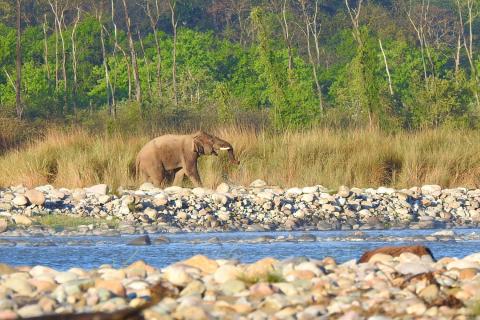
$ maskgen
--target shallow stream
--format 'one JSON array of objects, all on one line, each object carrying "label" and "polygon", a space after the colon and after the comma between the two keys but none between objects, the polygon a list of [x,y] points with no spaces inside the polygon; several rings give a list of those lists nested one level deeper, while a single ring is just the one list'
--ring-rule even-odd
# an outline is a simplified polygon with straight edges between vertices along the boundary
[{"label": "shallow stream", "polygon": [[[277,232],[247,232],[213,233],[151,234],[152,241],[160,236],[166,236],[171,243],[153,244],[149,246],[131,246],[126,244],[139,235],[134,235],[109,237],[101,236],[67,237],[0,237],[4,241],[11,241],[11,246],[7,245],[0,246],[0,262],[12,265],[45,265],[61,270],[66,270],[72,267],[95,268],[103,264],[110,264],[116,267],[124,266],[141,259],[156,267],[162,267],[198,254],[218,259],[237,259],[243,262],[252,262],[267,256],[283,259],[302,256],[319,259],[330,255],[340,262],[359,258],[362,252],[381,246],[390,245],[424,244],[431,248],[435,257],[440,258],[445,256],[462,257],[480,251],[480,229],[455,229],[456,240],[429,241],[424,238],[438,230],[381,230],[363,231],[359,236],[350,231]],[[296,241],[306,234],[315,236],[317,241]],[[475,240],[463,240],[473,232]]]}]

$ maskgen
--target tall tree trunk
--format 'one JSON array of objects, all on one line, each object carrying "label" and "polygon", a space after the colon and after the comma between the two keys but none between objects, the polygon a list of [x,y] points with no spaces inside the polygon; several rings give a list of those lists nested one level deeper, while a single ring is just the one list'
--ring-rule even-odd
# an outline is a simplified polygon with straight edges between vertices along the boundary
[{"label": "tall tree trunk", "polygon": [[390,94],[393,96],[394,93],[393,90],[392,84],[391,77],[388,65],[387,60],[382,44],[381,39],[379,39],[379,44],[384,60],[385,67],[388,80]]},{"label": "tall tree trunk", "polygon": [[130,19],[128,13],[128,9],[127,5],[126,0],[122,0],[124,9],[125,20],[127,29],[127,34],[130,51],[131,57],[131,61],[133,69],[134,80],[135,84],[135,93],[136,101],[141,102],[142,97],[141,94],[141,87],[137,62],[135,49],[133,40],[131,32],[131,26]]},{"label": "tall tree trunk", "polygon": [[152,96],[151,80],[150,69],[150,64],[144,48],[143,41],[139,30],[137,27],[137,33],[144,60],[147,73],[147,85],[150,97]]},{"label": "tall tree trunk", "polygon": [[103,63],[105,76],[106,90],[107,103],[109,107],[109,112],[112,117],[115,117],[115,112],[113,109],[113,104],[111,103],[111,99],[113,96],[111,88],[111,83],[110,79],[108,66],[107,62],[107,58],[105,46],[104,35],[104,27],[102,23],[101,25],[101,19],[99,15],[98,19],[100,23],[100,38],[101,42],[102,54]]},{"label": "tall tree trunk", "polygon": [[[115,21],[115,13],[114,0],[111,0],[111,16],[112,24],[114,28],[114,46],[112,55],[116,66],[117,61],[116,54],[118,46],[119,48],[118,42],[117,31],[117,27]],[[117,114],[116,105],[116,100],[115,96],[117,79],[117,66],[113,70],[113,80],[114,81],[110,80],[111,88],[112,108],[112,112],[111,114],[113,118],[116,118],[116,112]],[[131,79],[129,69],[127,67],[128,76],[128,80],[129,90],[128,94],[129,100],[131,97]],[[126,62],[128,67],[129,65],[128,58]]]},{"label": "tall tree trunk", "polygon": [[[67,81],[68,81],[67,77],[66,66],[66,55],[65,40],[63,34],[62,28],[64,23],[64,17],[65,7],[63,7],[59,10],[58,6],[58,2],[59,1],[55,0],[55,5],[49,0],[49,3],[55,18],[56,26],[56,30],[58,30],[58,35],[59,33],[62,46],[62,72],[64,91],[64,103],[63,112],[66,114],[68,110],[67,89],[68,91]],[[58,46],[56,43],[56,69],[58,64]],[[57,87],[58,85],[58,76],[57,74]],[[56,73],[58,74],[58,71]]]},{"label": "tall tree trunk", "polygon": [[44,60],[46,68],[47,79],[50,80],[50,72],[48,54],[48,50],[47,31],[47,18],[45,13],[44,16],[43,30],[44,36]]},{"label": "tall tree trunk", "polygon": [[[305,35],[307,43],[307,51],[312,70],[313,75],[319,101],[319,109],[323,114],[323,100],[320,82],[318,78],[317,69],[319,62],[319,41],[317,24],[318,4],[317,0],[315,6],[316,4],[315,13],[312,19],[307,11],[307,9],[304,1],[300,1],[301,6],[305,25],[305,30],[303,31]],[[316,54],[316,58],[315,60],[312,53],[311,44],[311,35],[313,35],[315,44]]]},{"label": "tall tree trunk", "polygon": [[176,57],[177,35],[177,30],[178,20],[175,16],[175,12],[176,0],[169,0],[169,5],[171,12],[171,22],[173,30],[173,44],[172,61],[173,59],[172,66],[172,78],[174,101],[175,105],[178,105],[177,85],[176,78]]},{"label": "tall tree trunk", "polygon": [[77,7],[77,16],[73,26],[71,37],[72,47],[72,59],[73,81],[73,91],[72,95],[73,109],[74,116],[76,117],[77,111],[77,91],[78,87],[77,78],[77,62],[76,53],[75,34],[79,20],[80,20],[80,9],[81,8]]},{"label": "tall tree trunk", "polygon": [[154,35],[155,45],[157,58],[156,67],[156,72],[158,91],[158,95],[161,99],[162,95],[162,89],[161,64],[162,60],[161,57],[161,53],[160,42],[158,38],[157,29],[156,25],[157,25],[160,14],[160,12],[158,4],[158,0],[155,0],[155,5],[156,11],[155,18],[150,8],[149,0],[147,0],[146,7],[147,14],[149,18],[151,27]]},{"label": "tall tree trunk", "polygon": [[16,0],[16,27],[17,31],[16,48],[16,82],[15,86],[16,96],[16,113],[18,118],[21,119],[23,114],[23,107],[21,99],[21,69],[22,65],[21,48],[21,9],[20,0]]}]

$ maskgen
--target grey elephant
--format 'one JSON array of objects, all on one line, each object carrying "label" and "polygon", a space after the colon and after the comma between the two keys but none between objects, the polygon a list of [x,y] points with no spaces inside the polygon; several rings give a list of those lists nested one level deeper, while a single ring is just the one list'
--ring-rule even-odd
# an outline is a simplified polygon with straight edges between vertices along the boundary
[{"label": "grey elephant", "polygon": [[147,181],[152,183],[156,186],[160,186],[167,177],[174,175],[174,185],[180,185],[185,175],[187,175],[195,186],[201,186],[202,184],[198,171],[197,165],[197,161],[200,156],[207,155],[218,155],[219,151],[223,150],[228,152],[228,157],[231,163],[239,164],[239,161],[235,158],[232,145],[226,141],[212,135],[200,131],[190,135],[164,135],[156,138],[150,141],[142,147],[136,158],[136,175],[143,181]]}]

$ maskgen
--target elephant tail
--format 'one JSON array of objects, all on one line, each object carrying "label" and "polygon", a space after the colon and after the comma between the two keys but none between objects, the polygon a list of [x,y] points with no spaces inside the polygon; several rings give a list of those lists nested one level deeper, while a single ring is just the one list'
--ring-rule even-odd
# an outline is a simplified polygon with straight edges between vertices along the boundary
[{"label": "elephant tail", "polygon": [[137,159],[133,160],[135,161],[130,161],[128,167],[128,171],[130,176],[134,178],[136,181],[139,177],[139,160]]}]

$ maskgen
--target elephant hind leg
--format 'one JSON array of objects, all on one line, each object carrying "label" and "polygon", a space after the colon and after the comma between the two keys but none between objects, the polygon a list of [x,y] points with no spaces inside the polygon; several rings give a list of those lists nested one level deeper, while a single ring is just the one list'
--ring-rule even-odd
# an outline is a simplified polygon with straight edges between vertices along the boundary
[{"label": "elephant hind leg", "polygon": [[179,170],[175,173],[175,179],[174,177],[173,185],[177,186],[181,186],[185,175],[185,172],[183,168]]},{"label": "elephant hind leg", "polygon": [[161,186],[161,185],[165,178],[165,171],[162,164],[151,164],[153,165],[144,166],[142,171],[141,169],[141,171],[143,175],[146,179],[145,180],[152,183],[153,184],[158,187]]}]

